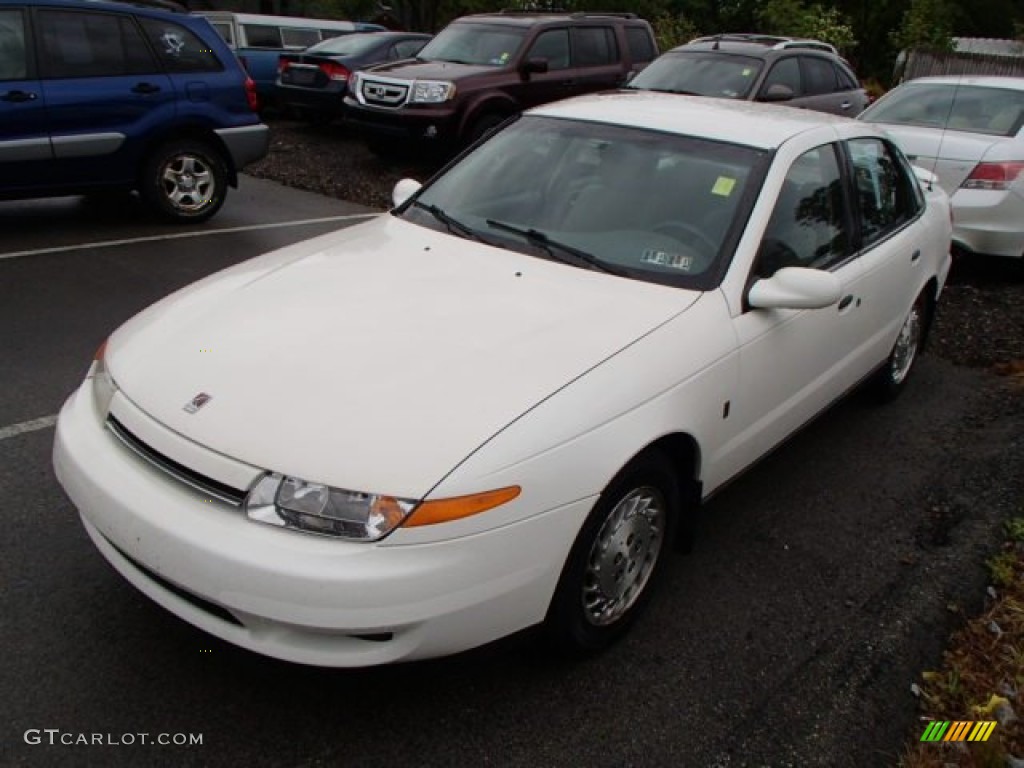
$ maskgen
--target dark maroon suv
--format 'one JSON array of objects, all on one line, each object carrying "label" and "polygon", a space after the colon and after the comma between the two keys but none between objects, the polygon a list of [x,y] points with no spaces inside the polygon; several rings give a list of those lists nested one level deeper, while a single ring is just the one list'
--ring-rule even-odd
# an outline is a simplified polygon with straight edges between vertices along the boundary
[{"label": "dark maroon suv", "polygon": [[464,16],[446,27],[411,60],[378,66],[353,75],[345,102],[345,118],[349,125],[362,129],[372,146],[381,147],[412,141],[427,142],[445,147],[456,147],[475,140],[515,113],[536,105],[584,93],[620,87],[657,56],[657,45],[650,24],[633,14],[591,13],[505,13]]}]

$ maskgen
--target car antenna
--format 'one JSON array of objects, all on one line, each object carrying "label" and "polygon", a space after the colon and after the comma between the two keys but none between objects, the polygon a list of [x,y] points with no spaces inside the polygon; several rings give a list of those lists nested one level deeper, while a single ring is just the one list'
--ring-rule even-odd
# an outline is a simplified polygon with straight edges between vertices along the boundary
[{"label": "car antenna", "polygon": [[[953,107],[957,100],[958,92],[964,77],[964,73],[961,70],[954,85],[952,97],[945,118],[943,122],[939,141],[933,161],[932,176],[938,179],[937,166],[941,156],[941,152],[947,131],[947,127],[952,116]],[[929,191],[932,187],[932,182],[929,182]]]}]

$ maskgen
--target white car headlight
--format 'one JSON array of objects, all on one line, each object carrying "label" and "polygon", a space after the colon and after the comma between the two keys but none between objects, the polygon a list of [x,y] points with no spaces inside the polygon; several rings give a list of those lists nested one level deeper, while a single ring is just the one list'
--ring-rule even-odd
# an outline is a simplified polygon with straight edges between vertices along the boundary
[{"label": "white car headlight", "polygon": [[335,488],[276,473],[270,473],[263,476],[248,494],[244,506],[247,515],[251,520],[309,532],[365,541],[375,541],[385,536],[403,522],[416,505],[416,501]]},{"label": "white car headlight", "polygon": [[253,521],[308,532],[362,541],[378,541],[403,523],[410,527],[448,522],[492,509],[518,497],[521,490],[518,485],[465,496],[419,502],[413,500],[341,489],[271,472],[264,475],[249,492],[244,503],[245,514]]},{"label": "white car headlight", "polygon": [[409,101],[412,103],[442,103],[454,97],[456,88],[454,83],[446,81],[415,81],[413,85]]}]

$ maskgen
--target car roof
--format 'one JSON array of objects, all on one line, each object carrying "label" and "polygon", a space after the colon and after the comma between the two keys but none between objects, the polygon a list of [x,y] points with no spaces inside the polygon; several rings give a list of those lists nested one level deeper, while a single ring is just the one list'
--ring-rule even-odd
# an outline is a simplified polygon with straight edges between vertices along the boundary
[{"label": "car roof", "polygon": [[565,13],[529,11],[525,12],[508,12],[473,14],[457,18],[451,23],[477,23],[498,24],[522,27],[530,27],[540,24],[547,24],[573,22],[591,22],[595,20],[629,22],[635,23],[643,21],[636,14],[628,13],[603,13],[595,12],[587,13],[583,12]]},{"label": "car roof", "polygon": [[794,136],[812,130],[828,126],[849,125],[855,122],[847,118],[814,111],[738,100],[698,97],[642,91],[621,90],[563,100],[529,110],[529,114],[597,122],[662,131],[744,145],[764,149],[775,149]]},{"label": "car roof", "polygon": [[935,84],[949,85],[1006,88],[1017,90],[1024,90],[1024,77],[1003,76],[989,75],[984,76],[968,75],[948,75],[946,76],[933,76],[916,78],[903,83],[899,87],[904,87],[912,85]]}]

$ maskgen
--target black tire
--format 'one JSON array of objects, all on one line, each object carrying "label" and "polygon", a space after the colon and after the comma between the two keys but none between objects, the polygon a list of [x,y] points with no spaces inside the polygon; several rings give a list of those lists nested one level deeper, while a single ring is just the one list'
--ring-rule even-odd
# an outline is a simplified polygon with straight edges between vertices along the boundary
[{"label": "black tire", "polygon": [[885,363],[875,374],[873,385],[878,399],[882,402],[888,402],[896,398],[905,387],[917,358],[922,350],[931,314],[931,303],[926,289],[918,296],[905,318],[899,334]]},{"label": "black tire", "polygon": [[227,190],[227,169],[222,155],[207,143],[195,140],[175,140],[160,146],[149,158],[144,168],[140,182],[140,193],[146,202],[164,218],[179,223],[193,223],[205,221],[214,215],[224,203]]},{"label": "black tire", "polygon": [[485,113],[474,119],[469,128],[466,135],[467,144],[473,143],[481,139],[490,133],[505,121],[506,117],[500,114],[491,112],[492,113]]},{"label": "black tire", "polygon": [[601,650],[623,635],[647,603],[670,551],[676,525],[682,511],[679,481],[668,458],[660,452],[651,451],[637,457],[618,474],[604,491],[580,530],[564,566],[545,621],[544,633],[549,644],[559,651],[573,654]]}]

